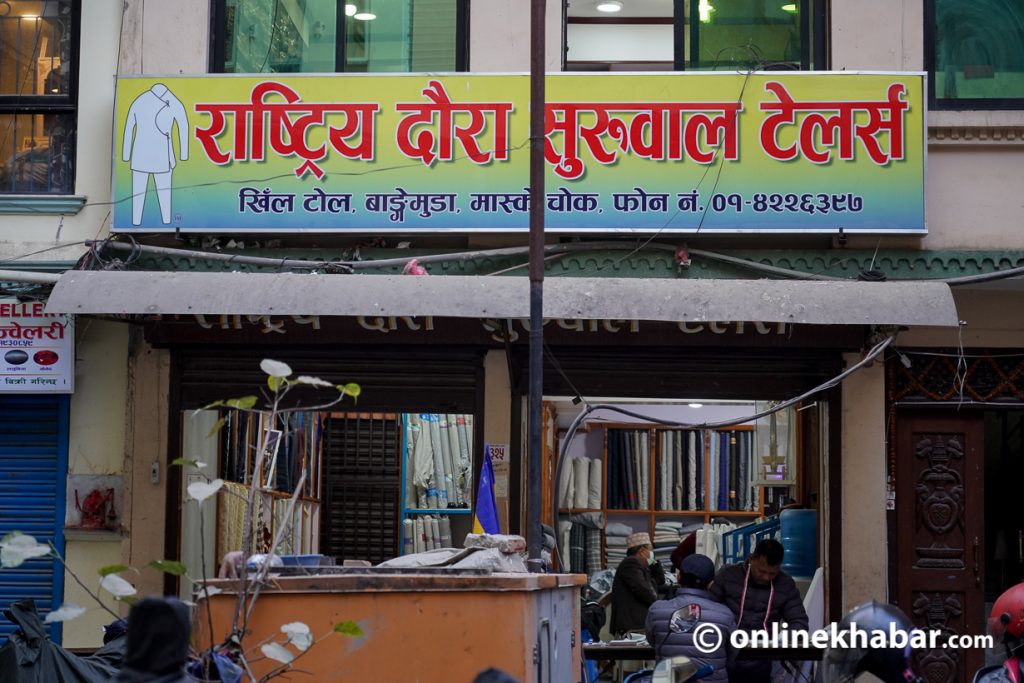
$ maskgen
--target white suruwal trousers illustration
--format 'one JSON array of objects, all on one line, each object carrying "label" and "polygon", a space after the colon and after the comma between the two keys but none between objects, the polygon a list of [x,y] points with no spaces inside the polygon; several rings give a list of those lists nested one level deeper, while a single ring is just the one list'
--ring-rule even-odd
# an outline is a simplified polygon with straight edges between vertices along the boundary
[{"label": "white suruwal trousers illustration", "polygon": [[163,224],[171,223],[171,208],[172,172],[177,163],[171,137],[173,126],[177,125],[181,160],[188,160],[188,120],[184,106],[164,84],[156,84],[149,90],[139,95],[131,105],[126,119],[122,149],[122,159],[130,164],[132,175],[132,225],[141,225],[148,188],[149,176],[153,176]]}]

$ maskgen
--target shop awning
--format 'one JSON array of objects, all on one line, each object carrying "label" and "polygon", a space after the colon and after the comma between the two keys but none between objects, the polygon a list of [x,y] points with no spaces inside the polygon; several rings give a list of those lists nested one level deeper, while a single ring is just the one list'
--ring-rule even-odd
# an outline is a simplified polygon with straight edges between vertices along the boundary
[{"label": "shop awning", "polygon": [[[204,314],[360,316],[426,316],[468,318],[529,318],[529,281],[524,277],[165,272],[147,271],[69,271],[62,275],[48,301],[46,312],[81,314]],[[605,278],[563,277],[544,280],[544,314],[546,318],[715,322],[722,321],[753,321],[815,324],[956,326],[959,320],[949,286],[934,282],[894,282]]]}]

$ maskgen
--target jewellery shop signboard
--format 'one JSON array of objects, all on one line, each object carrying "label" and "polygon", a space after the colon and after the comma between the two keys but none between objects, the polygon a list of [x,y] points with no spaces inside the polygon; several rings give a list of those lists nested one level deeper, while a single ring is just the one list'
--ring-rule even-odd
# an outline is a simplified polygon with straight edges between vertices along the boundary
[{"label": "jewellery shop signboard", "polygon": [[[525,75],[463,75],[126,77],[117,82],[113,225],[117,231],[254,232],[515,232],[529,229],[529,78]],[[759,73],[551,75],[546,82],[546,228],[561,233],[762,232],[924,233],[924,74],[915,73]]]},{"label": "jewellery shop signboard", "polygon": [[44,314],[45,302],[20,302],[15,299],[0,299],[0,393],[72,393],[74,378],[74,333],[73,316],[62,314]]}]

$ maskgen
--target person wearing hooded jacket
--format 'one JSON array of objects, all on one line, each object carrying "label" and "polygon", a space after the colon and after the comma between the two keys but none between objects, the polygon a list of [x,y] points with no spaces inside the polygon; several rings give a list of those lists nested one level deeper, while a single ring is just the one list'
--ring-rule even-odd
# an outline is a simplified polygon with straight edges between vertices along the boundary
[{"label": "person wearing hooded jacket", "polygon": [[123,666],[116,679],[116,683],[188,683],[194,680],[186,675],[185,668],[191,631],[191,620],[188,608],[183,602],[174,598],[147,597],[132,606],[129,614],[127,633],[127,650]]},{"label": "person wearing hooded jacket", "polygon": [[[750,632],[771,630],[773,622],[790,630],[808,630],[809,620],[799,590],[791,577],[780,570],[785,548],[773,538],[760,541],[746,562],[726,566],[719,570],[710,589],[711,596],[726,605],[736,616],[737,628]],[[736,661],[731,663],[728,670],[730,683],[769,683],[771,679],[772,662],[767,660],[755,661]]]},{"label": "person wearing hooded jacket", "polygon": [[[707,589],[715,574],[714,564],[710,558],[700,554],[692,554],[683,559],[677,573],[680,587],[674,599],[657,601],[651,606],[646,619],[647,640],[655,650],[655,657],[659,660],[676,656],[686,656],[699,665],[710,665],[714,671],[701,681],[708,683],[728,683],[727,665],[732,653],[729,644],[729,638],[736,625],[732,612],[724,605],[713,599]],[[716,628],[720,637],[718,647],[710,653],[696,646],[695,639],[702,624],[710,624]]]}]

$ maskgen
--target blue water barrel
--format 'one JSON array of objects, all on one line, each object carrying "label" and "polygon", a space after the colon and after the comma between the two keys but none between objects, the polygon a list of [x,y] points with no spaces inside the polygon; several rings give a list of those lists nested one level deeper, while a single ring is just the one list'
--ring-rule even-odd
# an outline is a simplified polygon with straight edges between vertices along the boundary
[{"label": "blue water barrel", "polygon": [[785,510],[780,513],[780,541],[785,549],[782,570],[794,578],[811,579],[817,567],[817,516],[815,510]]}]

